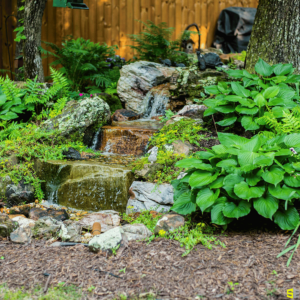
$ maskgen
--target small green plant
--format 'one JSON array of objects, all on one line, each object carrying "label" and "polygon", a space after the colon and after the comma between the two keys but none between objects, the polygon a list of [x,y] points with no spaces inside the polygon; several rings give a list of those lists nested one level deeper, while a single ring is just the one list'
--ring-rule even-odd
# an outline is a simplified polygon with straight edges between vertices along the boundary
[{"label": "small green plant", "polygon": [[272,273],[273,275],[278,276],[278,272],[277,274],[276,270],[273,270]]},{"label": "small green plant", "polygon": [[93,289],[94,291],[96,287],[95,286],[91,286],[87,288],[88,292],[91,292],[89,293],[93,292]]},{"label": "small green plant", "polygon": [[118,245],[115,247],[111,249],[113,255],[115,256],[117,253],[118,248],[119,250],[120,245],[121,244]]},{"label": "small green plant", "polygon": [[120,274],[122,271],[125,275],[126,270],[126,266],[124,269],[119,270]]},{"label": "small green plant", "polygon": [[161,123],[165,123],[169,120],[172,119],[170,118],[176,114],[174,113],[169,109],[167,111],[166,109],[165,116],[161,117],[160,116],[160,121]]},{"label": "small green plant", "polygon": [[228,282],[227,285],[228,283],[229,289],[227,290],[227,294],[229,294],[234,292],[235,286],[239,285],[239,283]]},{"label": "small green plant", "polygon": [[0,259],[3,260],[5,259],[4,256],[1,256]]},{"label": "small green plant", "polygon": [[239,122],[245,130],[252,131],[261,130],[268,127],[266,121],[262,118],[268,110],[268,106],[272,108],[273,117],[278,118],[282,118],[284,109],[294,109],[298,104],[299,98],[299,89],[300,75],[293,75],[294,69],[292,64],[279,64],[272,66],[260,59],[254,68],[258,74],[251,74],[245,70],[226,70],[229,76],[242,80],[242,83],[237,81],[229,82],[219,82],[218,85],[210,86],[205,88],[206,94],[215,95],[215,99],[208,99],[203,102],[209,108],[204,112],[204,116],[209,116],[217,113],[222,115],[223,119],[216,124],[226,127]]},{"label": "small green plant", "polygon": [[218,134],[220,145],[213,146],[212,150],[197,152],[198,158],[188,158],[175,163],[176,167],[185,168],[187,174],[182,180],[174,180],[172,183],[175,190],[174,194],[175,202],[171,209],[181,214],[189,214],[199,209],[203,212],[210,212],[212,222],[219,225],[227,225],[233,220],[248,215],[253,207],[261,216],[273,220],[282,230],[293,230],[299,223],[299,215],[293,204],[300,198],[300,177],[298,173],[300,169],[300,159],[295,149],[300,150],[300,134],[293,134],[276,136],[269,132],[264,132],[249,139],[232,134],[222,133]]},{"label": "small green plant", "polygon": [[238,54],[234,56],[235,59],[245,62],[247,53],[245,52],[247,51],[242,51],[241,54]]}]

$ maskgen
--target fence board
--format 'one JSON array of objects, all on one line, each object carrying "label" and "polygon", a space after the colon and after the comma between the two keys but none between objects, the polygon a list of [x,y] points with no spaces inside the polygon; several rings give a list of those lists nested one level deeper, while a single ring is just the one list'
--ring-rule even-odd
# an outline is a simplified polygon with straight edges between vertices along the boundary
[{"label": "fence board", "polygon": [[[258,0],[83,0],[91,9],[87,11],[73,10],[66,8],[53,8],[53,0],[48,0],[44,16],[42,34],[42,39],[60,46],[63,38],[68,35],[72,35],[76,38],[83,37],[92,41],[101,43],[105,42],[110,45],[115,44],[119,46],[118,54],[128,59],[132,57],[134,52],[127,46],[131,44],[128,34],[137,34],[144,28],[135,20],[140,19],[145,22],[151,20],[157,24],[162,21],[166,22],[169,27],[175,28],[173,39],[179,38],[182,32],[187,25],[194,22],[199,25],[201,32],[201,49],[212,45],[217,20],[222,9],[231,6],[258,7]],[[16,15],[16,0],[0,0],[0,42],[0,69],[9,69],[9,63],[7,50],[5,45],[6,41],[5,24],[5,16],[12,14]],[[11,63],[13,66],[15,44],[13,41],[15,34],[13,31],[16,25],[15,20],[11,18],[8,22],[8,34]],[[48,58],[43,61],[43,65],[45,69],[45,75],[49,75],[49,71],[47,67],[54,59]],[[196,42],[197,36],[194,34],[193,38]]]}]

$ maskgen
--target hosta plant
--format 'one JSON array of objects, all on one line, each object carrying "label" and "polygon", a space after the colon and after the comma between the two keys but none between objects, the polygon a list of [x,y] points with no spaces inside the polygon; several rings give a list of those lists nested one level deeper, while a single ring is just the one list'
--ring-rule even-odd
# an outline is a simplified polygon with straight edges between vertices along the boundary
[{"label": "hosta plant", "polygon": [[271,66],[260,58],[255,67],[257,74],[251,74],[245,70],[230,70],[226,71],[229,76],[242,81],[220,82],[217,85],[205,87],[206,94],[216,95],[214,99],[208,99],[203,102],[209,108],[204,112],[204,116],[208,116],[217,113],[221,114],[224,117],[217,124],[221,126],[229,126],[236,122],[240,122],[244,129],[250,131],[261,130],[267,125],[265,121],[261,119],[268,110],[267,108],[271,109],[275,117],[279,119],[283,117],[283,109],[292,109],[298,105],[299,95],[299,87],[300,75],[293,75],[294,69],[292,64],[279,64]]},{"label": "hosta plant", "polygon": [[183,179],[173,181],[175,203],[171,209],[181,214],[189,214],[199,209],[203,212],[210,212],[212,222],[219,225],[226,225],[233,220],[248,215],[253,208],[263,217],[272,219],[281,229],[290,230],[296,227],[299,222],[299,215],[293,204],[300,198],[300,158],[296,152],[300,152],[300,134],[280,135],[276,136],[269,132],[263,132],[249,139],[232,134],[219,133],[220,145],[216,145],[211,150],[196,153],[198,158],[190,158],[179,161],[175,166],[185,168],[187,173]]}]

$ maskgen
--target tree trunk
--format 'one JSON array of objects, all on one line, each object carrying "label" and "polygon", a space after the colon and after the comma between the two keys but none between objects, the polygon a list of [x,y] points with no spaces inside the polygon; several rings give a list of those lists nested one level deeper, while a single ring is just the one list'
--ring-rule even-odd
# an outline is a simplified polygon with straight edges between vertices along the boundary
[{"label": "tree trunk", "polygon": [[263,59],[271,65],[279,63],[292,63],[295,69],[295,73],[300,73],[300,57],[299,53],[300,45],[300,4],[299,0],[259,0],[259,3],[250,41],[247,51],[246,60],[246,69],[253,74],[254,70],[254,67],[259,58]]},{"label": "tree trunk", "polygon": [[[17,6],[18,10],[17,15],[17,27],[19,27],[23,26],[23,22],[22,24],[21,20],[24,20],[24,10],[20,10],[18,9],[24,5],[24,4],[23,0],[17,0]],[[15,55],[15,60],[17,60],[23,53],[24,40],[22,38],[19,43],[18,41],[16,44]],[[15,80],[18,81],[22,80],[22,72],[16,65],[15,67]]]},{"label": "tree trunk", "polygon": [[44,73],[42,63],[41,54],[39,48],[41,44],[42,19],[47,0],[25,0],[24,23],[24,28],[25,26],[24,34],[26,37],[24,44],[23,52],[24,56],[24,63],[25,79],[34,79],[37,75],[37,82],[44,82]]}]

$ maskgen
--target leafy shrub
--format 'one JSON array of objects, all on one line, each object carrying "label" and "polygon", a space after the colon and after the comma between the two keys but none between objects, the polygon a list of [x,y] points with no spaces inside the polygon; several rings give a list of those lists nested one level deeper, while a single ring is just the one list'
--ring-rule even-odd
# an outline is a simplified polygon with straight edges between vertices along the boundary
[{"label": "leafy shrub", "polygon": [[128,35],[135,44],[130,47],[136,51],[139,60],[143,60],[155,62],[160,62],[160,59],[171,59],[177,63],[184,63],[188,64],[188,57],[186,53],[182,52],[179,53],[180,45],[180,40],[171,41],[171,37],[175,28],[169,28],[165,22],[156,25],[151,21],[148,20],[146,23],[140,21],[146,30],[136,35]]},{"label": "leafy shrub", "polygon": [[212,150],[197,153],[199,159],[191,158],[180,161],[174,166],[188,169],[188,174],[183,179],[173,181],[175,202],[172,210],[182,214],[188,214],[195,211],[199,207],[202,212],[211,212],[212,222],[219,225],[226,225],[234,219],[248,215],[253,207],[258,213],[264,217],[272,219],[281,229],[290,230],[296,227],[299,222],[299,215],[294,205],[295,200],[300,198],[300,178],[298,173],[300,169],[300,155],[293,154],[288,148],[292,147],[295,154],[300,151],[300,134],[280,135],[276,136],[268,131],[249,139],[231,134],[219,133],[219,138],[221,145],[214,146]]},{"label": "leafy shrub", "polygon": [[[254,68],[259,75],[251,74],[245,70],[227,70],[228,75],[235,78],[242,79],[242,84],[236,81],[232,82],[219,82],[218,85],[206,87],[205,91],[210,94],[216,95],[215,99],[208,99],[203,102],[209,108],[204,112],[204,116],[208,116],[216,113],[220,113],[224,116],[223,120],[216,123],[221,126],[230,126],[236,122],[240,122],[244,129],[249,131],[262,130],[267,125],[263,117],[269,106],[275,118],[279,119],[283,117],[283,109],[292,109],[297,106],[297,102],[299,99],[299,87],[300,75],[293,75],[294,67],[290,64],[279,64],[272,66],[260,59]],[[296,89],[290,85],[295,84]]]},{"label": "leafy shrub", "polygon": [[60,70],[67,78],[72,89],[78,91],[83,91],[86,86],[93,82],[98,88],[108,86],[112,81],[110,78],[111,71],[109,68],[109,64],[106,60],[110,57],[114,56],[117,46],[108,46],[105,44],[101,45],[82,38],[76,40],[69,38],[62,43],[62,48],[52,43],[44,42],[46,45],[51,47],[54,52],[50,52],[43,49],[44,54],[55,56],[56,60],[50,65],[60,65],[64,66]]}]

